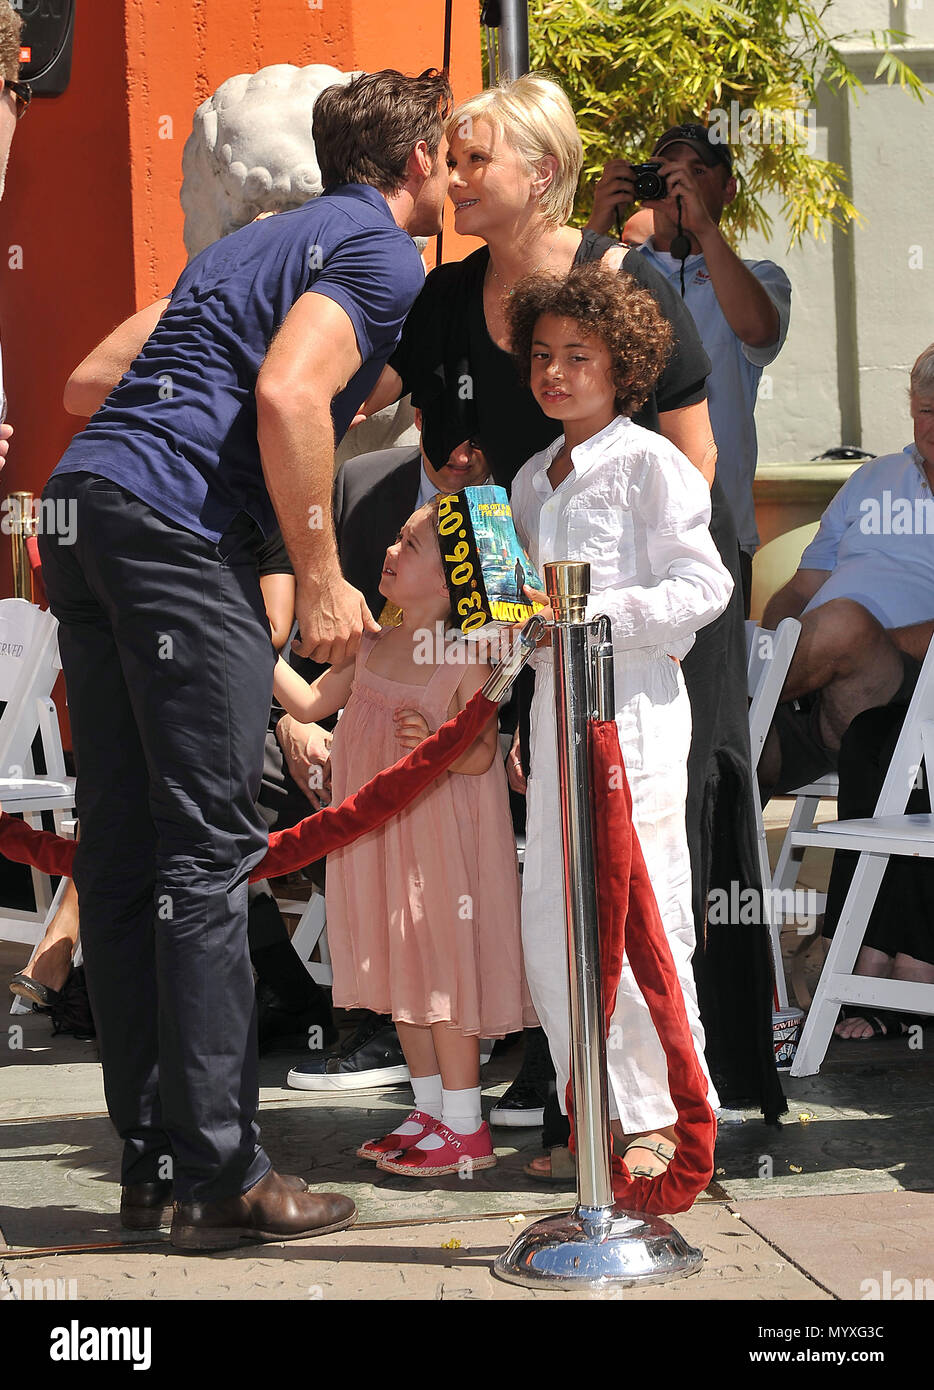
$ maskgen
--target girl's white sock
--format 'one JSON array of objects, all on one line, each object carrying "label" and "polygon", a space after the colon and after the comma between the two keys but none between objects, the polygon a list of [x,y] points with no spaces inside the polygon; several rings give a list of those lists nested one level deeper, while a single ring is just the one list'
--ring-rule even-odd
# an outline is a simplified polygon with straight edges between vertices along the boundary
[{"label": "girl's white sock", "polygon": [[442,1121],[453,1133],[465,1135],[474,1134],[482,1125],[481,1091],[479,1087],[455,1091],[443,1089],[442,1094]]},{"label": "girl's white sock", "polygon": [[[414,1094],[416,1109],[436,1119],[442,1119],[442,1082],[440,1073],[432,1076],[411,1078],[411,1083]],[[414,1122],[405,1121],[394,1129],[391,1133],[408,1136],[419,1133],[421,1126]]]},{"label": "girl's white sock", "polygon": [[[466,1135],[476,1133],[482,1122],[480,1087],[456,1091],[442,1089],[442,1123],[454,1133]],[[424,1135],[415,1146],[419,1151],[431,1151],[442,1147],[445,1141],[435,1132]]]}]

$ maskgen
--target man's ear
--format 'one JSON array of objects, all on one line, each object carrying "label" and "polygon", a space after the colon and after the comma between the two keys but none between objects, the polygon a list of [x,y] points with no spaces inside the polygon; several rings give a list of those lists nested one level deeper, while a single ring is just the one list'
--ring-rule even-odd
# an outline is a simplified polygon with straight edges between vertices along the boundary
[{"label": "man's ear", "polygon": [[421,410],[417,407],[414,407],[414,423],[417,430],[421,435],[423,419]]},{"label": "man's ear", "polygon": [[433,167],[433,161],[428,149],[427,142],[423,139],[417,142],[411,151],[407,161],[406,171],[408,178],[413,178],[421,182],[426,180],[431,175]]},{"label": "man's ear", "polygon": [[735,199],[738,189],[737,179],[734,175],[730,175],[724,186],[724,206],[729,205]]}]

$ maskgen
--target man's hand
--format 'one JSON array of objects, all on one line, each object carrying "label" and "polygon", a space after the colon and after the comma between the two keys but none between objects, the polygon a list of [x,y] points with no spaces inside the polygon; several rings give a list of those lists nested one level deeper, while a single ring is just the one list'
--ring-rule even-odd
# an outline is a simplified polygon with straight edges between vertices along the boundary
[{"label": "man's hand", "polygon": [[0,468],[2,468],[6,460],[9,448],[9,440],[13,433],[13,427],[6,422],[0,425]]},{"label": "man's hand", "polygon": [[608,162],[595,188],[592,212],[586,225],[591,230],[603,234],[613,226],[616,212],[628,207],[634,203],[634,178],[631,165],[622,159]]},{"label": "man's hand", "polygon": [[296,654],[333,666],[341,666],[356,654],[363,631],[378,633],[382,630],[370,613],[362,594],[354,588],[338,572],[315,584],[300,585],[296,594],[295,608],[300,635],[291,645]]},{"label": "man's hand", "polygon": [[315,723],[302,724],[286,713],[276,725],[276,737],[285,758],[290,775],[317,810],[329,804],[331,783],[330,754],[332,734]]},{"label": "man's hand", "polygon": [[685,232],[692,232],[699,242],[718,229],[701,198],[694,175],[679,165],[669,163],[662,158],[660,173],[665,179],[667,187],[667,197],[661,200],[646,200],[645,206],[652,209],[661,208],[677,225],[678,213],[677,196],[681,197],[681,223]]}]

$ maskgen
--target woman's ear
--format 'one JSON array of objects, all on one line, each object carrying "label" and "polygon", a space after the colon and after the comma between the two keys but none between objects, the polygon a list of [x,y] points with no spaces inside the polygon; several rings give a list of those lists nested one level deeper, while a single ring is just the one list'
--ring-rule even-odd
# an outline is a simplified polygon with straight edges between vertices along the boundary
[{"label": "woman's ear", "polygon": [[540,199],[552,184],[558,170],[558,159],[552,155],[545,155],[535,163],[536,177],[533,181],[532,190],[536,197]]}]

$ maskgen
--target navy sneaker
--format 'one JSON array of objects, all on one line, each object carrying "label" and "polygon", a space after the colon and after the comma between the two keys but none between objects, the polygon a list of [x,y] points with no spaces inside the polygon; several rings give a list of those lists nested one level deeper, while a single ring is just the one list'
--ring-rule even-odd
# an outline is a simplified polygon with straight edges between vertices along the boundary
[{"label": "navy sneaker", "polygon": [[287,1083],[289,1087],[309,1091],[336,1091],[367,1090],[405,1084],[410,1081],[410,1074],[394,1025],[384,1017],[374,1015],[364,1021],[352,1036],[339,1047],[315,1054],[288,1072]]},{"label": "navy sneaker", "polygon": [[513,1083],[490,1112],[490,1124],[495,1126],[518,1127],[541,1127],[544,1119],[544,1101],[538,1087],[519,1076]]}]

